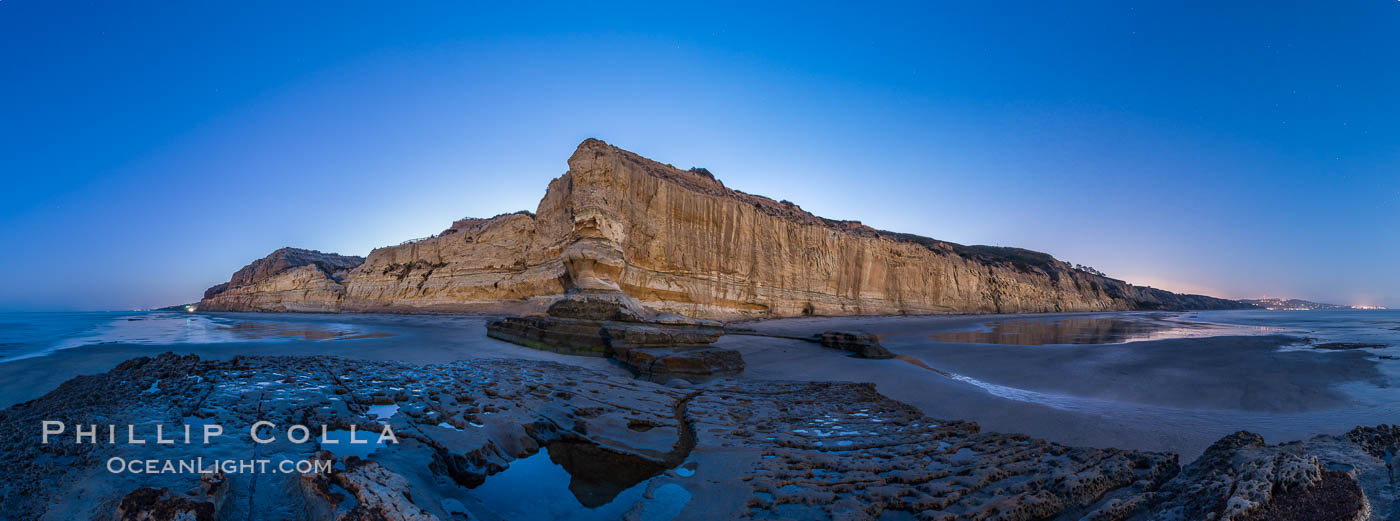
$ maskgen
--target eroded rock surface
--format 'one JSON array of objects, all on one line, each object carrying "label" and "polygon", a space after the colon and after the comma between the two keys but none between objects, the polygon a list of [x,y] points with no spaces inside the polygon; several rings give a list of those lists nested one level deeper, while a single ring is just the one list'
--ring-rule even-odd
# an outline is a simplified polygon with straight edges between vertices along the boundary
[{"label": "eroded rock surface", "polygon": [[622,363],[639,376],[660,380],[675,377],[702,377],[736,374],[745,366],[738,351],[710,346],[725,332],[718,323],[659,313],[649,309],[619,291],[592,291],[572,294],[551,305],[546,316],[507,317],[487,321],[488,336],[533,348],[568,354],[609,357]]},{"label": "eroded rock surface", "polygon": [[1343,350],[1366,349],[1381,349],[1389,346],[1385,344],[1375,343],[1347,342],[1329,342],[1324,343],[1315,344],[1313,348],[1327,350]]},{"label": "eroded rock surface", "polygon": [[[521,459],[545,450],[572,478],[556,492],[589,507],[626,499],[628,519],[870,519],[1005,520],[1074,519],[1112,520],[1395,519],[1396,482],[1391,470],[1400,451],[1400,428],[1383,426],[1274,446],[1243,432],[1222,439],[1199,460],[1181,468],[1173,454],[1068,447],[1023,436],[983,432],[973,423],[928,418],[910,406],[885,398],[869,384],[712,381],[679,389],[555,363],[493,360],[426,366],[321,357],[242,357],[223,362],[167,355],[131,360],[107,373],[77,378],[39,399],[0,412],[0,461],[0,510],[13,519],[92,519],[165,504],[198,514],[199,495],[169,492],[203,488],[198,474],[108,473],[108,459],[259,458],[278,461],[333,460],[331,473],[233,472],[223,482],[217,517],[296,519],[504,519],[473,491]],[[135,424],[148,439],[155,423],[171,426],[221,424],[227,432],[209,444],[74,444],[73,425]],[[317,431],[308,443],[293,443],[286,430],[295,424],[380,433],[387,424],[400,443],[360,447],[324,442]],[[256,420],[276,423],[273,443],[254,444],[247,429]],[[39,442],[40,420],[64,421],[70,430],[45,445]],[[621,492],[642,486],[642,495]]]},{"label": "eroded rock surface", "polygon": [[[1349,438],[1319,437],[1306,444],[1301,442],[1270,446],[1258,435],[1247,432],[1237,432],[1216,442],[1178,478],[1167,484],[1161,495],[1166,499],[1156,506],[1159,511],[1152,519],[1163,520],[1209,519],[1213,520],[1344,521],[1371,519],[1371,506],[1357,478],[1359,468],[1369,468],[1373,473],[1379,461],[1354,461],[1367,453],[1366,447],[1351,443],[1339,448],[1337,444]],[[1393,502],[1394,490],[1386,491],[1384,486],[1370,492],[1387,503]],[[1392,451],[1398,439],[1391,431],[1386,443]],[[1361,433],[1375,430],[1362,428],[1352,432]],[[1378,519],[1389,519],[1393,512]],[[1338,457],[1354,462],[1343,463]]]},{"label": "eroded rock surface", "polygon": [[827,331],[818,335],[819,343],[824,347],[848,351],[854,356],[861,358],[878,359],[885,359],[894,358],[894,355],[881,345],[877,336],[871,333],[859,332]]},{"label": "eroded rock surface", "polygon": [[117,507],[116,518],[120,521],[214,521],[224,498],[226,488],[223,475],[219,473],[212,473],[201,476],[199,486],[185,494],[176,494],[167,489],[141,488],[131,492],[121,499]]},{"label": "eroded rock surface", "polygon": [[[314,516],[343,521],[401,520],[406,521],[437,521],[437,517],[427,512],[413,503],[409,482],[404,477],[385,468],[377,462],[351,456],[341,461],[328,472],[311,472],[301,474],[302,489]],[[337,461],[335,455],[328,451],[320,451],[310,461]]]},{"label": "eroded rock surface", "polygon": [[[1252,307],[1238,302],[1140,287],[1077,269],[1047,254],[1014,248],[960,245],[919,236],[875,230],[858,222],[823,219],[791,203],[731,190],[703,169],[681,170],[589,138],[568,159],[568,172],[552,181],[534,213],[521,212],[484,219],[461,219],[438,235],[377,249],[342,277],[336,275],[339,266],[278,253],[237,272],[227,288],[211,288],[200,308],[211,310],[276,311],[338,311],[539,313],[571,291],[621,291],[653,309],[699,318],[732,319],[810,315],[850,315],[964,312],[1051,312],[1162,309],[1208,309]],[[321,268],[324,278],[286,268],[313,264]]]}]

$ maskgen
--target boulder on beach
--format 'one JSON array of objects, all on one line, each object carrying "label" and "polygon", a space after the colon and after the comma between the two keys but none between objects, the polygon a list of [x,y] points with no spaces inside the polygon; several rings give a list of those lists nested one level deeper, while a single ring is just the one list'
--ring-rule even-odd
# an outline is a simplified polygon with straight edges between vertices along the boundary
[{"label": "boulder on beach", "polygon": [[818,335],[820,344],[824,347],[852,352],[852,356],[860,358],[877,359],[885,359],[894,358],[894,355],[881,345],[877,336],[870,333],[861,332],[827,331]]},{"label": "boulder on beach", "polygon": [[739,373],[745,365],[738,351],[710,346],[725,333],[718,323],[659,313],[646,307],[622,292],[592,290],[569,295],[551,306],[545,316],[504,317],[487,322],[487,336],[537,349],[576,355],[608,357],[623,364],[639,376],[663,381],[674,377],[698,378]]},{"label": "boulder on beach", "polygon": [[1329,342],[1316,344],[1313,347],[1317,349],[1330,350],[1343,350],[1366,349],[1380,349],[1388,347],[1386,344],[1357,342]]}]

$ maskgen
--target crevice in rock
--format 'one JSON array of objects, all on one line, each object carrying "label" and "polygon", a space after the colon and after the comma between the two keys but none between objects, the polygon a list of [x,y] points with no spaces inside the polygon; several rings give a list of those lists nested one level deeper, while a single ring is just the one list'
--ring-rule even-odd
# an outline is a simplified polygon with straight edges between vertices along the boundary
[{"label": "crevice in rock", "polygon": [[696,445],[696,435],[693,424],[687,417],[687,406],[701,391],[695,391],[679,398],[672,406],[672,412],[677,423],[677,439],[670,451],[657,458],[619,450],[605,446],[574,430],[564,429],[551,420],[543,418],[521,426],[526,439],[522,441],[527,450],[519,454],[508,454],[492,440],[476,450],[465,453],[455,453],[430,438],[424,441],[436,450],[431,470],[446,475],[459,485],[471,489],[482,485],[494,475],[508,470],[512,462],[536,455],[542,449],[548,452],[550,461],[562,467],[570,476],[569,489],[584,506],[592,508],[609,503],[621,492],[684,463]]},{"label": "crevice in rock", "polygon": [[[258,473],[252,473],[249,479],[248,516],[248,521],[255,521],[258,510],[255,505],[255,501],[257,496],[257,483]],[[263,412],[263,408],[265,401],[265,392],[259,392],[257,413],[254,417],[261,417]],[[254,443],[252,449],[252,459],[255,460],[259,459],[259,450],[260,444]]]}]

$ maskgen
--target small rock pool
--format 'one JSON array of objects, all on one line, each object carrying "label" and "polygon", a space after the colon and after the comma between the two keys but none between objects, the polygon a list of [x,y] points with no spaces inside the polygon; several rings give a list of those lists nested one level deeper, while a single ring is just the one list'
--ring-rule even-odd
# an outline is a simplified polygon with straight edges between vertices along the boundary
[{"label": "small rock pool", "polygon": [[[677,515],[690,500],[691,493],[678,483],[667,483],[655,488],[650,497],[646,494],[650,481],[665,471],[662,467],[614,460],[611,464],[598,464],[610,458],[596,453],[596,447],[586,444],[556,442],[549,444],[533,455],[512,461],[507,469],[490,476],[483,484],[471,490],[471,504],[464,505],[477,518],[486,520],[553,521],[617,521],[636,508],[637,519],[648,521],[668,521]],[[681,476],[693,475],[693,469],[687,469]]]}]

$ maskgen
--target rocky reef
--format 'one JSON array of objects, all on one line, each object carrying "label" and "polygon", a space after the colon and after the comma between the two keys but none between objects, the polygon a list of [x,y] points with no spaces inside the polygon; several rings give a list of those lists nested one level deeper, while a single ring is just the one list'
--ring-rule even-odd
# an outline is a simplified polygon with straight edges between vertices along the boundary
[{"label": "rocky reef", "polygon": [[817,335],[818,342],[824,347],[851,352],[854,357],[873,359],[886,359],[896,357],[880,344],[878,337],[872,333],[860,332],[828,331]]},{"label": "rocky reef", "polygon": [[660,313],[646,308],[619,291],[594,290],[570,295],[550,306],[546,316],[508,317],[488,321],[487,336],[534,348],[575,355],[610,357],[627,366],[638,376],[661,380],[673,377],[698,378],[739,373],[745,365],[738,351],[711,346],[725,331],[719,323]]},{"label": "rocky reef", "polygon": [[590,138],[582,143],[568,160],[569,171],[551,182],[536,211],[457,221],[439,235],[374,250],[361,264],[355,259],[286,248],[241,270],[227,284],[209,288],[200,310],[541,313],[570,292],[588,288],[619,291],[656,310],[697,318],[725,320],[810,315],[850,315],[1248,308],[1240,302],[1140,287],[1074,267],[1047,254],[1014,248],[960,245],[914,235],[877,230],[854,221],[837,221],[812,215],[796,205],[730,189],[703,169],[680,170]]},{"label": "rocky reef", "polygon": [[[467,361],[429,366],[320,357],[241,357],[218,362],[170,355],[129,360],[108,373],[75,378],[44,397],[1,411],[0,470],[0,510],[9,520],[250,518],[359,520],[520,519],[506,509],[518,491],[491,496],[492,481],[530,470],[529,459],[542,454],[569,474],[565,483],[525,476],[562,505],[572,495],[581,514],[595,508],[613,508],[623,519],[686,520],[698,519],[1161,520],[1388,520],[1400,515],[1394,469],[1400,449],[1400,427],[1382,426],[1273,446],[1244,431],[1221,439],[1196,461],[1182,467],[1174,454],[1068,447],[1019,435],[983,432],[973,423],[935,419],[881,395],[869,384],[715,380],[674,388],[555,363],[506,360]],[[111,472],[113,457],[128,461],[258,458],[273,462],[329,462],[326,468],[280,472]],[[349,444],[349,428],[380,434],[390,428],[397,440]],[[187,424],[196,431],[194,442],[159,443],[155,425],[165,426],[165,438],[178,438]],[[68,429],[42,444],[42,421],[61,421]],[[97,424],[98,442],[78,442],[74,430]],[[220,425],[226,433],[206,443],[197,438],[207,425]],[[250,426],[259,421],[272,422],[260,435],[272,441],[255,444]],[[125,443],[128,423],[147,444]],[[309,442],[297,439],[295,424],[310,427]],[[122,425],[109,444],[104,425]]]}]

